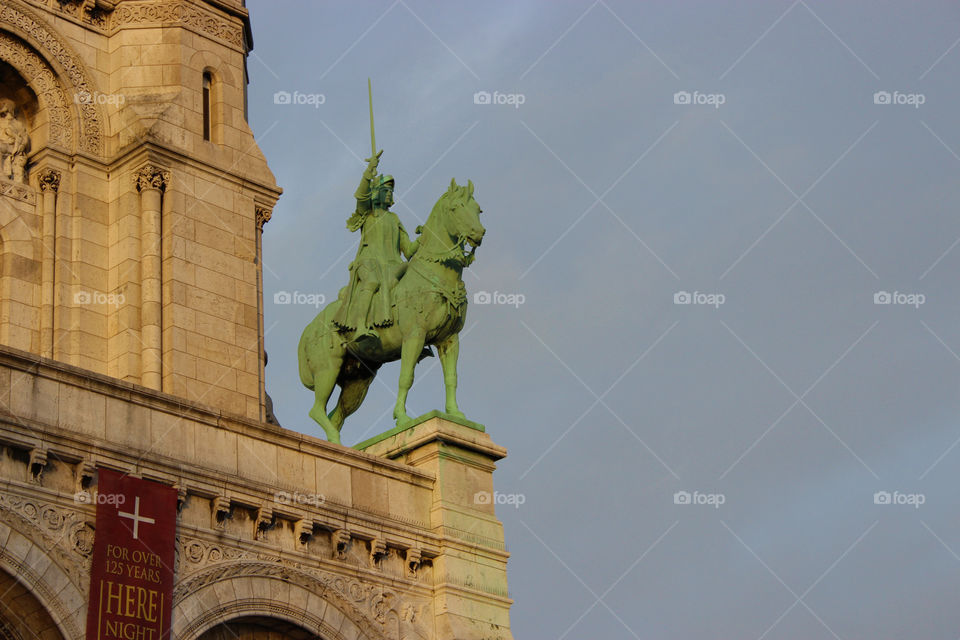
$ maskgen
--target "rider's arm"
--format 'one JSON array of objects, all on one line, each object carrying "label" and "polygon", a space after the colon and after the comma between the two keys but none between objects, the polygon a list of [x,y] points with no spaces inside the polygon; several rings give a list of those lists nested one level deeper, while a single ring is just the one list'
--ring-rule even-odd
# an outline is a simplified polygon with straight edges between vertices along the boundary
[{"label": "rider's arm", "polygon": [[371,192],[370,185],[371,181],[376,175],[376,169],[375,164],[372,168],[369,164],[361,180],[360,184],[354,194],[357,201],[357,211],[369,211],[371,207]]},{"label": "rider's arm", "polygon": [[399,240],[400,248],[404,256],[409,260],[415,254],[419,247],[419,238],[411,242],[411,241],[407,232],[401,223],[399,226]]},{"label": "rider's arm", "polygon": [[355,192],[355,198],[357,202],[355,211],[347,221],[347,227],[352,231],[359,229],[362,225],[366,214],[370,212],[372,208],[372,201],[370,184],[377,174],[377,168],[381,152],[368,159],[368,164],[362,176],[360,184]]}]

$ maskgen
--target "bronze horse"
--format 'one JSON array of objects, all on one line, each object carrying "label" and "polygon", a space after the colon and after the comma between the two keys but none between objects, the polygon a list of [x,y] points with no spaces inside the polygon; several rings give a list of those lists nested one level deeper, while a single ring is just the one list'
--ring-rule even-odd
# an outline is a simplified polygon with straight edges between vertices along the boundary
[{"label": "bronze horse", "polygon": [[[304,330],[298,346],[299,374],[303,384],[314,391],[316,401],[309,414],[324,430],[329,441],[339,443],[344,420],[360,406],[380,366],[386,362],[401,360],[398,394],[393,416],[399,426],[409,420],[405,406],[408,392],[413,383],[415,363],[430,353],[427,344],[436,346],[442,367],[446,393],[445,412],[463,418],[456,399],[459,334],[464,325],[467,303],[466,289],[462,279],[462,270],[473,262],[475,250],[481,243],[485,230],[479,219],[481,209],[473,197],[474,185],[459,186],[452,180],[449,189],[439,198],[421,232],[420,245],[393,291],[393,324],[375,329],[379,340],[351,342],[352,334],[339,333],[332,321],[343,300],[342,296],[324,308]],[[341,389],[336,407],[328,414],[326,407],[335,386]]]}]

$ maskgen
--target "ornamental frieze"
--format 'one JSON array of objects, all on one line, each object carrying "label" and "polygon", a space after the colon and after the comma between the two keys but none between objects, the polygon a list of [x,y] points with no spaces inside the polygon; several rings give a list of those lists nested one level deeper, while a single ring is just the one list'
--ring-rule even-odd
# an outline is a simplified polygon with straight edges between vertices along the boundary
[{"label": "ornamental frieze", "polygon": [[241,26],[195,6],[184,2],[125,2],[116,8],[111,14],[109,23],[111,30],[138,25],[158,25],[169,26],[179,24],[190,27],[221,40],[237,49],[244,49],[243,30]]}]

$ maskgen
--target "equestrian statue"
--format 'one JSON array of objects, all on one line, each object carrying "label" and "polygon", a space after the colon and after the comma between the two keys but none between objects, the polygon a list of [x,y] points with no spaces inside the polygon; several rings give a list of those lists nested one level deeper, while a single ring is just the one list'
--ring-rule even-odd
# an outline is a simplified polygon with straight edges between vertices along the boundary
[{"label": "equestrian statue", "polygon": [[[343,423],[361,404],[379,368],[386,362],[401,360],[398,392],[393,414],[398,427],[410,422],[405,403],[414,379],[414,367],[420,359],[433,355],[429,346],[436,346],[442,367],[446,394],[445,413],[464,419],[456,400],[459,333],[464,326],[467,298],[461,272],[472,263],[485,232],[478,216],[482,211],[473,197],[474,184],[458,185],[454,179],[435,204],[425,224],[416,228],[417,239],[412,241],[397,215],[389,209],[393,205],[394,177],[377,173],[382,150],[376,150],[371,91],[370,95],[371,155],[355,195],[356,207],[346,224],[350,232],[360,231],[360,244],[350,268],[349,285],[306,326],[298,346],[299,375],[303,384],[314,392],[315,402],[308,414],[322,427],[330,442],[339,443]],[[335,386],[341,387],[336,406],[328,414],[327,405]]]}]

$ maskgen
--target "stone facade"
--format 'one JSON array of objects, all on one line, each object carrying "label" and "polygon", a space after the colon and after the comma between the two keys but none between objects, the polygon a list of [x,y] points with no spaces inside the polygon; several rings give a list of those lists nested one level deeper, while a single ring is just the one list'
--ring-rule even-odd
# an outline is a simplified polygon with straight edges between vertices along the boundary
[{"label": "stone facade", "polygon": [[504,536],[491,504],[474,499],[477,492],[491,493],[494,464],[507,453],[474,427],[435,416],[356,451],[265,423],[261,235],[280,192],[245,120],[246,57],[253,43],[243,0],[3,0],[0,9],[0,638],[81,639],[84,634],[97,508],[83,497],[97,494],[98,469],[109,468],[178,488],[173,638],[510,639]]},{"label": "stone facade", "polygon": [[[0,172],[0,242],[3,246],[0,288],[0,342],[125,380],[260,419],[264,418],[260,235],[280,192],[245,120],[245,58],[250,39],[247,14],[240,1],[69,2],[9,0],[0,5],[0,74],[5,79],[0,102],[12,102],[30,137],[22,179]],[[204,77],[209,78],[209,124],[204,127]],[[4,163],[4,134],[0,130],[0,169]]]},{"label": "stone facade", "polygon": [[[357,451],[24,352],[0,346],[0,577],[6,572],[31,593],[38,611],[52,620],[49,638],[83,638],[96,507],[79,497],[96,493],[97,468],[109,468],[178,488],[180,507],[177,527],[173,630],[175,638],[215,637],[220,626],[270,618],[281,630],[287,623],[325,639],[366,638],[510,639],[504,537],[491,502],[475,500],[477,493],[492,494],[493,464],[507,453],[482,432],[437,416]],[[15,626],[19,619],[0,607],[0,621]]]}]

